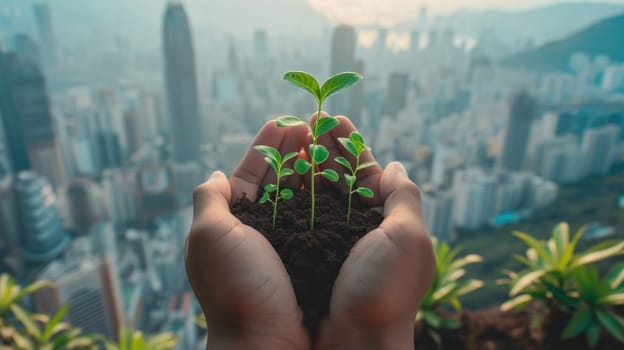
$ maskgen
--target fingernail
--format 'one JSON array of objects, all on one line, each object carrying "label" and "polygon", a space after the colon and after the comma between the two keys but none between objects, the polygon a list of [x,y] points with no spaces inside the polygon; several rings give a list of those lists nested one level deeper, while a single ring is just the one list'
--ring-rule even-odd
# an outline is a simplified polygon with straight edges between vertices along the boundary
[{"label": "fingernail", "polygon": [[391,166],[401,173],[406,176],[408,176],[408,174],[406,169],[401,162],[395,161],[391,163]]}]

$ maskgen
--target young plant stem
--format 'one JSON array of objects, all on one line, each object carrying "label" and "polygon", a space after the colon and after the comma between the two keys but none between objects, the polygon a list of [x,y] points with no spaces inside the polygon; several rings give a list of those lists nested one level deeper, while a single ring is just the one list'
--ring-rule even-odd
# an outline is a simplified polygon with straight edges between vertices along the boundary
[{"label": "young plant stem", "polygon": [[276,219],[278,203],[280,196],[280,180],[281,164],[278,168],[278,174],[276,178],[276,184],[275,199],[273,205],[274,206],[273,211],[273,216],[272,225],[273,229],[275,229],[276,223]]},{"label": "young plant stem", "polygon": [[[311,157],[311,218],[310,227],[312,232],[314,230],[315,212],[315,185],[316,165],[313,154]],[[313,141],[313,145],[312,150],[316,151],[317,140],[318,142],[317,136],[317,132],[319,121],[322,116],[321,113],[322,104],[320,101],[318,104],[318,110],[317,117],[316,121],[314,125],[314,129],[312,132]]]},{"label": "young plant stem", "polygon": [[[350,218],[352,202],[352,196],[354,192],[352,189],[353,189],[354,184],[355,183],[351,184],[349,188],[348,205],[347,220],[347,224],[351,223],[350,222]],[[360,155],[359,153],[356,157],[355,169],[352,173],[353,177],[356,178],[357,173],[360,161]]]}]

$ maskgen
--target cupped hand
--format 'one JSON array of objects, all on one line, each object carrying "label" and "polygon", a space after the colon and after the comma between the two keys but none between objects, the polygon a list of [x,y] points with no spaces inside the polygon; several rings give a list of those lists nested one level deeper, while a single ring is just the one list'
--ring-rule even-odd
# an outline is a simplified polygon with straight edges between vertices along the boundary
[{"label": "cupped hand", "polygon": [[[392,162],[383,170],[378,166],[368,168],[359,173],[357,186],[366,186],[374,190],[375,196],[369,203],[373,205],[383,205],[383,220],[379,227],[366,234],[352,249],[341,269],[333,288],[328,318],[323,323],[316,345],[316,349],[413,349],[413,325],[420,303],[431,284],[435,271],[435,260],[431,242],[423,218],[418,187],[408,177],[405,169],[399,162]],[[352,162],[354,158],[335,141],[339,137],[346,137],[356,129],[346,117],[339,117],[340,125],[318,140],[330,150],[330,160],[337,156],[343,156]],[[362,162],[373,160],[373,155],[368,152],[362,155]],[[328,162],[333,169],[342,172],[340,168]]]},{"label": "cupped hand", "polygon": [[[206,182],[194,191],[194,218],[186,246],[186,268],[189,281],[207,319],[209,349],[307,349],[310,345],[289,277],[278,255],[269,242],[256,230],[244,224],[230,213],[230,205],[244,195],[251,200],[255,200],[258,189],[268,181],[275,180],[262,156],[251,147],[229,180],[221,171],[214,172]],[[272,120],[262,128],[254,141],[254,145],[267,145],[278,149],[282,154],[299,151],[305,140],[307,129],[302,127],[284,129],[278,128]],[[296,187],[302,179],[293,175],[288,186]]]}]

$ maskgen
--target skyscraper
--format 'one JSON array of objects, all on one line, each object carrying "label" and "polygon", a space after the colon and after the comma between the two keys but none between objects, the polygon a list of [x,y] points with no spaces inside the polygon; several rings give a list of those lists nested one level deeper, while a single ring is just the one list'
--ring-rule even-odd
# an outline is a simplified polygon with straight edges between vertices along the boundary
[{"label": "skyscraper", "polygon": [[535,101],[527,92],[523,91],[518,93],[511,98],[510,103],[510,111],[509,118],[498,163],[498,168],[502,170],[513,171],[521,171],[524,167],[525,157],[531,129],[531,126],[535,112]]},{"label": "skyscraper", "polygon": [[168,100],[170,127],[170,133],[173,149],[173,159],[178,162],[199,161],[201,144],[199,106],[193,45],[189,23],[183,5],[176,3],[169,3],[164,16],[163,35],[163,43],[165,71],[165,81]]},{"label": "skyscraper", "polygon": [[64,230],[62,221],[56,203],[56,197],[51,187],[46,179],[35,173],[26,171],[18,173],[15,185],[15,192],[17,203],[17,212],[19,219],[20,234],[24,257],[27,262],[38,264],[48,262],[62,254],[69,244],[69,238]]},{"label": "skyscraper", "polygon": [[[330,70],[330,75],[346,71],[353,71],[356,69],[354,57],[357,37],[353,27],[346,25],[340,25],[335,28],[332,39]],[[351,89],[346,92],[337,95],[329,102],[330,114],[347,114],[351,112],[352,93],[353,89]]]},{"label": "skyscraper", "polygon": [[620,133],[620,127],[613,125],[606,125],[606,126],[595,128],[591,128],[585,131],[582,144],[583,164],[583,173],[586,175],[604,175],[608,173],[613,163],[616,153],[616,148],[618,141],[618,136]]},{"label": "skyscraper", "polygon": [[44,66],[49,67],[54,67],[57,63],[57,50],[55,37],[52,22],[50,10],[47,4],[38,4],[33,7],[40,43],[42,50]]},{"label": "skyscraper", "polygon": [[15,173],[32,169],[49,179],[55,186],[64,182],[65,170],[63,161],[54,131],[54,125],[47,92],[45,79],[39,68],[33,63],[19,59],[16,54],[0,54],[0,112],[6,136],[6,140],[11,168]]},{"label": "skyscraper", "polygon": [[396,118],[397,114],[406,107],[407,101],[407,96],[409,85],[409,77],[407,73],[394,72],[389,75],[387,93],[385,98],[384,111],[385,114]]}]

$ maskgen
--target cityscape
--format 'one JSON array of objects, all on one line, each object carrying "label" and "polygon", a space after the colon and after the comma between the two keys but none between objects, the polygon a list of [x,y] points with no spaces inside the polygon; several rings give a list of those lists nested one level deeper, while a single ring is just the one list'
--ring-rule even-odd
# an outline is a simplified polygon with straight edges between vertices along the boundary
[{"label": "cityscape", "polygon": [[[185,277],[184,244],[192,218],[192,191],[215,169],[230,174],[265,121],[287,114],[309,117],[315,110],[306,94],[291,88],[280,78],[287,70],[304,70],[322,78],[346,70],[363,74],[364,82],[337,96],[324,108],[332,115],[348,115],[370,144],[380,165],[397,160],[406,166],[411,179],[420,186],[426,224],[431,235],[452,242],[465,230],[477,231],[485,227],[511,227],[555,203],[562,186],[573,186],[584,179],[608,177],[624,157],[624,39],[612,33],[624,32],[624,3],[557,3],[493,15],[485,10],[452,11],[422,4],[388,21],[381,12],[378,20],[349,21],[340,9],[329,12],[327,1],[297,1],[322,20],[315,29],[277,31],[274,23],[244,32],[192,23],[197,16],[184,1],[149,2],[149,13],[159,12],[158,43],[140,42],[144,32],[124,33],[129,24],[121,20],[119,32],[112,20],[104,32],[100,23],[87,30],[88,19],[79,19],[66,3],[0,0],[0,272],[8,272],[23,284],[46,278],[54,286],[34,295],[31,308],[50,314],[69,302],[68,320],[85,331],[115,338],[121,324],[149,333],[172,332],[178,337],[177,349],[201,349],[206,344],[196,318],[201,312]],[[542,21],[522,32],[523,19],[540,13]],[[612,235],[624,229],[596,222],[595,229]],[[508,16],[508,28],[490,19]],[[90,15],[98,9],[87,4]]]}]

